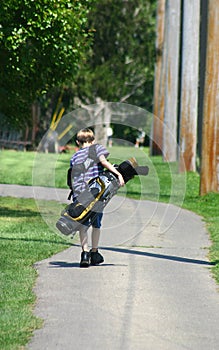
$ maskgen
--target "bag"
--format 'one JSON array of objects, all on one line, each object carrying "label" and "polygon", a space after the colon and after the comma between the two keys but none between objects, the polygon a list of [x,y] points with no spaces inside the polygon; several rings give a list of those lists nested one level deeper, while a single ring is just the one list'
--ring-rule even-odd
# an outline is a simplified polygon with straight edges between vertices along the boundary
[{"label": "bag", "polygon": [[[80,227],[86,221],[92,216],[92,220],[96,219],[95,218],[95,214],[101,212],[110,200],[117,192],[120,186],[117,176],[106,169],[103,174],[89,181],[88,188],[84,191],[78,196],[76,201],[67,206],[65,210],[61,214],[61,218],[57,221],[56,226],[62,234],[67,235],[74,234]],[[118,166],[114,165],[122,175],[126,184],[131,179],[136,175],[142,175],[146,176],[149,170],[147,166],[139,166],[134,158],[128,160],[123,162]]]}]

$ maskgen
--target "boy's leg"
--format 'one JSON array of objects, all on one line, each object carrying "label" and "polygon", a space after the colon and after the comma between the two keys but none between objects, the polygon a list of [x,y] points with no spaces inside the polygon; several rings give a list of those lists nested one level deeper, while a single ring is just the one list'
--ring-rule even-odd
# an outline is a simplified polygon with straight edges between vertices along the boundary
[{"label": "boy's leg", "polygon": [[87,226],[83,226],[79,229],[79,233],[82,250],[81,256],[80,267],[88,267],[90,262],[90,254],[88,250],[89,250],[88,245],[88,228]]},{"label": "boy's leg", "polygon": [[101,222],[103,214],[101,213],[99,213],[92,224],[92,239],[91,237],[92,244],[92,248],[90,252],[91,262],[92,265],[100,264],[100,263],[104,262],[104,258],[103,257],[98,251],[99,240],[100,236],[100,232]]},{"label": "boy's leg", "polygon": [[99,213],[97,214],[98,215],[94,214],[94,219],[93,221],[91,217],[92,225],[92,237],[91,241],[92,245],[92,251],[97,251],[99,243],[100,234],[100,230],[103,214],[104,213]]},{"label": "boy's leg", "polygon": [[89,251],[88,244],[88,227],[84,225],[83,224],[81,228],[80,226],[79,233],[81,245],[83,251]]},{"label": "boy's leg", "polygon": [[97,251],[99,242],[100,234],[100,228],[92,227],[92,250],[93,252]]}]

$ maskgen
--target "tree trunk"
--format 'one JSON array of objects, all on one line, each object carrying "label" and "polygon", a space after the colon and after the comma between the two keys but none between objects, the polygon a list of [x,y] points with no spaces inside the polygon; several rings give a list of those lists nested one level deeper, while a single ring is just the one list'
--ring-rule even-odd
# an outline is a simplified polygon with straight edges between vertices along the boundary
[{"label": "tree trunk", "polygon": [[154,113],[153,122],[153,126],[150,150],[151,155],[162,155],[163,132],[164,110],[164,75],[165,70],[164,67],[164,34],[165,12],[165,4],[166,0],[158,0],[157,5],[157,23],[156,34],[157,32],[156,41],[156,64],[155,69],[154,92],[154,98],[153,115]]},{"label": "tree trunk", "polygon": [[219,4],[218,0],[209,0],[208,7],[208,29],[207,40],[206,63],[206,71],[204,97],[204,109],[202,139],[201,177],[200,190],[200,194],[203,195],[209,192],[219,192],[219,42],[218,38],[219,28]]},{"label": "tree trunk", "polygon": [[183,6],[183,21],[182,60],[181,89],[180,130],[180,146],[179,169],[181,171],[195,171],[196,169],[197,130],[198,110],[198,96],[199,62],[199,41],[200,19],[200,0],[191,0],[189,1],[184,1]]},{"label": "tree trunk", "polygon": [[40,107],[37,101],[32,104],[32,130],[31,141],[33,145],[35,144],[37,131],[38,131],[38,126],[40,114]]},{"label": "tree trunk", "polygon": [[166,65],[165,88],[164,122],[163,139],[163,157],[164,161],[172,162],[177,160],[177,133],[178,93],[179,67],[179,54],[180,32],[180,10],[181,12],[180,0],[167,0],[166,3],[165,34],[166,46]]}]

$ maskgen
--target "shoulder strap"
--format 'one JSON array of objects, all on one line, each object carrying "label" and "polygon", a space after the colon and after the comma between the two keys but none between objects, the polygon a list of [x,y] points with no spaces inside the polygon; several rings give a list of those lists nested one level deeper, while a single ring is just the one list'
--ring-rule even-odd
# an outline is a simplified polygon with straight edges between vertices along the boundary
[{"label": "shoulder strap", "polygon": [[99,159],[97,155],[97,151],[96,148],[97,144],[93,144],[95,145],[91,145],[89,148],[88,158],[92,159],[93,161],[94,159],[94,162],[98,163]]},{"label": "shoulder strap", "polygon": [[74,165],[71,172],[71,176],[77,176],[83,173],[87,172],[87,171],[94,163],[98,163],[99,161],[99,159],[97,155],[96,149],[96,145],[91,145],[89,148],[88,155],[86,159],[83,163],[77,164]]},{"label": "shoulder strap", "polygon": [[76,164],[73,168],[69,168],[68,170],[67,177],[67,184],[71,190],[68,199],[70,199],[72,195],[72,177],[79,174],[84,173],[95,163],[98,163],[99,161],[99,157],[98,159],[96,148],[97,144],[93,144],[95,145],[91,145],[89,148],[88,156],[85,162],[80,164]]}]

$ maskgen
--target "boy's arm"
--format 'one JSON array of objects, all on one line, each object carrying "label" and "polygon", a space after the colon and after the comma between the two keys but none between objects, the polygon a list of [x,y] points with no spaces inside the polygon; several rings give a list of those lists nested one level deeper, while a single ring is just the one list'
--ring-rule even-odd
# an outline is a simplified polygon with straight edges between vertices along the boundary
[{"label": "boy's arm", "polygon": [[104,155],[101,155],[99,158],[99,160],[103,167],[107,169],[118,176],[119,181],[121,186],[124,186],[125,183],[123,178],[121,174],[122,173],[119,173],[115,167],[108,161],[107,160]]}]

